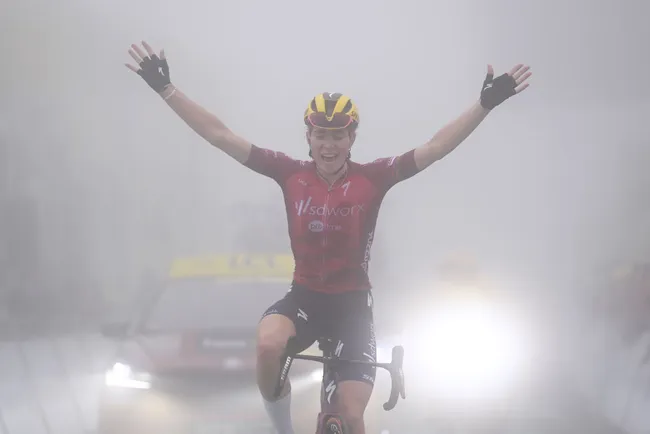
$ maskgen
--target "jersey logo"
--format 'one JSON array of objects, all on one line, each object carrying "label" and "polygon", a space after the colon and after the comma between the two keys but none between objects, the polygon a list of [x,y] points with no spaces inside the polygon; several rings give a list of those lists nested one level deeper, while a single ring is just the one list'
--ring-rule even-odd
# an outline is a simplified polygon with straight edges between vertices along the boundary
[{"label": "jersey logo", "polygon": [[344,191],[343,195],[344,197],[346,196],[351,183],[352,182],[348,180],[348,181],[343,184],[342,185],[341,187]]},{"label": "jersey logo", "polygon": [[312,199],[311,195],[307,200],[306,202],[303,200],[298,201],[300,202],[295,202],[296,211],[298,216],[300,216],[307,211],[307,210],[310,206]]},{"label": "jersey logo", "polygon": [[297,216],[311,216],[326,217],[335,216],[346,217],[358,215],[365,211],[366,204],[357,204],[349,206],[342,206],[331,208],[325,204],[319,206],[317,205],[312,205],[312,198],[310,195],[306,200],[302,199],[299,201],[295,201],[294,204]]}]

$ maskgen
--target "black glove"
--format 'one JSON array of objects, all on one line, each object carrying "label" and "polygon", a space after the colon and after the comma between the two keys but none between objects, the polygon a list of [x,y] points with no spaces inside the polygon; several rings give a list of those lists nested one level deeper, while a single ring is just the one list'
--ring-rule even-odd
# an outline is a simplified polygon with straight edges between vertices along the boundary
[{"label": "black glove", "polygon": [[148,56],[143,58],[142,62],[139,63],[140,68],[137,72],[153,90],[159,93],[162,92],[165,87],[170,84],[170,73],[168,64],[166,59],[161,59],[155,54],[150,57]]},{"label": "black glove", "polygon": [[506,73],[503,74],[494,79],[492,74],[488,73],[484,81],[480,97],[481,106],[490,110],[496,107],[512,96],[516,94],[515,89],[517,85],[515,79],[510,75]]}]

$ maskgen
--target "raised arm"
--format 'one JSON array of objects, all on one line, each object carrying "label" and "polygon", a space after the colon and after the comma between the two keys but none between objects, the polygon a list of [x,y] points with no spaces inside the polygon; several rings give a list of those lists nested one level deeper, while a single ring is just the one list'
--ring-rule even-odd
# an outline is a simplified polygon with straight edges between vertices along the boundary
[{"label": "raised arm", "polygon": [[418,170],[422,170],[449,154],[470,135],[494,108],[510,97],[526,89],[529,84],[525,82],[530,76],[529,67],[520,64],[513,67],[511,71],[494,79],[492,66],[488,66],[488,71],[482,88],[480,100],[475,103],[461,115],[438,131],[428,142],[415,149],[415,163]]},{"label": "raised arm", "polygon": [[143,41],[142,45],[145,51],[133,43],[129,52],[131,56],[139,66],[139,68],[126,63],[128,68],[142,77],[148,85],[158,93],[185,123],[204,139],[239,162],[244,164],[248,161],[252,147],[251,143],[233,133],[225,124],[214,115],[188,97],[170,82],[169,67],[163,50],[157,56],[149,45]]},{"label": "raised arm", "polygon": [[180,118],[191,128],[198,134],[212,145],[224,152],[239,162],[243,164],[248,160],[252,147],[251,143],[234,133],[219,119],[214,115],[188,97],[172,84],[170,84],[161,92],[161,96]]}]

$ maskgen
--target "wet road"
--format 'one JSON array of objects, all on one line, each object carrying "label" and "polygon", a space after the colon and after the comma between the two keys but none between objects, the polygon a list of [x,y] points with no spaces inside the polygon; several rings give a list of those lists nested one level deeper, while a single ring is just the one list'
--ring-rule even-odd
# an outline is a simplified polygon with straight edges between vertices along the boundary
[{"label": "wet road", "polygon": [[[112,346],[96,336],[79,336],[26,342],[0,342],[0,434],[86,434],[96,432],[102,392],[106,392],[103,374],[113,360],[114,355]],[[194,432],[237,434],[243,429],[248,434],[255,431],[268,433],[268,423],[261,400],[251,374],[246,380],[231,378],[219,385],[219,391],[203,402],[188,400],[170,408],[155,392],[148,395],[156,397],[145,410],[153,420],[163,420],[162,415],[194,411],[208,416],[202,426],[195,426]],[[604,386],[609,395],[603,404],[608,415],[614,420],[623,420],[631,432],[647,432],[650,422],[647,411],[649,403],[646,389],[633,387],[648,379],[650,366],[639,369],[639,364],[650,347],[650,333],[631,348],[629,357],[620,357],[618,364],[610,365],[608,386]],[[413,388],[417,385],[418,377],[407,371],[407,400],[400,402],[395,410],[386,413],[381,406],[390,393],[387,375],[382,372],[366,414],[368,433],[380,434],[383,422],[397,420],[418,404]],[[319,379],[311,374],[293,380],[292,410],[296,433],[314,433],[319,406]],[[128,405],[127,411],[139,411],[138,405]],[[115,397],[121,393],[123,398],[133,391],[116,391]]]},{"label": "wet road", "polygon": [[[211,395],[209,400],[174,403],[169,407],[170,400],[159,394],[143,391],[155,399],[132,401],[133,394],[141,391],[125,390],[110,390],[104,385],[104,373],[114,361],[115,351],[114,344],[96,335],[86,335],[19,342],[0,342],[0,434],[84,434],[97,432],[99,417],[105,410],[103,403],[109,395],[114,399],[122,399],[130,413],[137,411],[139,403],[153,404],[145,409],[153,419],[165,419],[160,416],[178,411],[182,413],[191,411],[210,416],[204,427],[211,432],[232,432],[232,428],[269,426],[252,373],[243,379],[232,376],[219,383],[217,392]],[[296,431],[301,433],[314,431],[318,411],[319,379],[314,375],[305,374],[300,377],[293,376],[292,410]],[[310,372],[316,369],[307,368],[301,371]]]}]

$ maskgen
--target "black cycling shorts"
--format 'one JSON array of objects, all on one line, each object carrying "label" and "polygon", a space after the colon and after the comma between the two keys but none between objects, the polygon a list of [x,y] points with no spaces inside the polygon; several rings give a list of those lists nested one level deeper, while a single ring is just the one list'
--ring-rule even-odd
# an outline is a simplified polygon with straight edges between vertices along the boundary
[{"label": "black cycling shorts", "polygon": [[[261,318],[273,314],[284,315],[292,320],[296,329],[296,338],[300,344],[301,351],[311,346],[314,342],[323,339],[331,339],[335,349],[335,355],[342,359],[347,359],[376,361],[376,342],[374,328],[372,295],[370,291],[357,291],[338,294],[329,294],[312,291],[294,284],[286,295],[267,309]],[[355,380],[374,385],[376,370],[375,366],[344,364],[336,368],[337,381]]]}]

